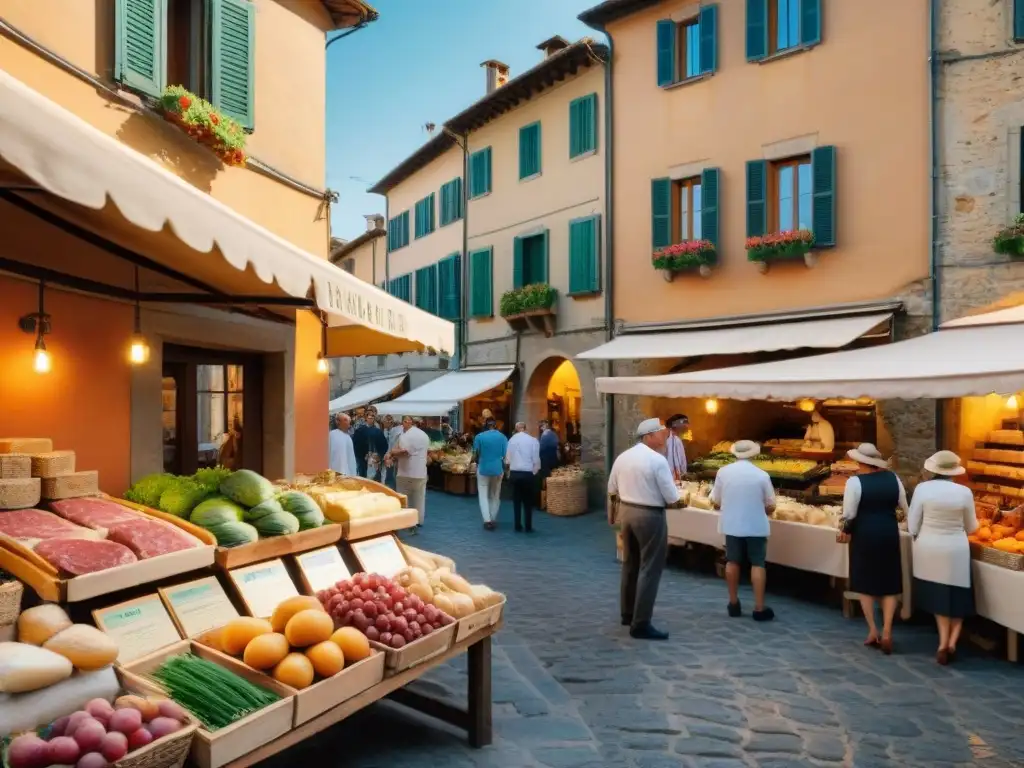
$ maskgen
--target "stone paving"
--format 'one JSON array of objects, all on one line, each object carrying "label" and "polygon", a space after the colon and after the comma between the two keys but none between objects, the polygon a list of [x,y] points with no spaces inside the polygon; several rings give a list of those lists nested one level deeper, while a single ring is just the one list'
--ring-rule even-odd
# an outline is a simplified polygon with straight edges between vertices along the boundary
[{"label": "stone paving", "polygon": [[[897,626],[893,657],[863,648],[863,622],[844,619],[838,609],[775,595],[770,601],[779,618],[769,625],[725,616],[723,581],[673,568],[666,570],[656,608],[656,623],[673,634],[667,643],[633,642],[618,622],[618,566],[614,559],[614,538],[601,513],[563,520],[539,513],[533,537],[512,532],[510,504],[504,503],[499,531],[483,531],[475,501],[430,493],[426,528],[412,544],[451,556],[470,580],[508,593],[506,628],[496,636],[493,650],[494,745],[478,751],[469,747],[463,734],[391,703],[376,704],[316,739],[273,760],[282,767],[305,758],[353,768],[533,768],[795,768],[825,766],[933,768],[939,766],[1024,767],[1024,669],[964,648],[955,667],[939,668],[934,662],[934,632],[930,626]],[[465,703],[465,658],[427,674],[419,690]],[[747,590],[741,596],[746,608],[752,601]]]}]

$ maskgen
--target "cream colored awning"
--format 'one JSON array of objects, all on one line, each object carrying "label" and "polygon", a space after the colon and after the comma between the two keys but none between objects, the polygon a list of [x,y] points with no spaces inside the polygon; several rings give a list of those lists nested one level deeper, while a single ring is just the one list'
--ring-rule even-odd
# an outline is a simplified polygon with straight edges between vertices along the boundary
[{"label": "cream colored awning", "polygon": [[404,374],[373,380],[352,388],[349,392],[329,402],[329,413],[333,414],[360,407],[386,396],[401,385],[408,375]]},{"label": "cream colored awning", "polygon": [[[56,197],[47,199],[46,207],[75,222],[104,234],[125,220],[146,233],[134,232],[118,239],[121,245],[141,251],[146,257],[231,295],[303,298],[314,296],[317,307],[329,315],[328,356],[342,356],[435,350],[454,353],[454,324],[414,307],[299,248],[247,218],[0,70],[0,157],[9,167]],[[165,227],[188,249],[166,247]],[[40,204],[38,194],[24,193],[33,204]]]},{"label": "cream colored awning", "polygon": [[377,405],[378,411],[381,415],[388,414],[399,416],[441,416],[447,414],[466,400],[495,388],[506,381],[515,370],[515,365],[470,367],[446,374],[391,401]]},{"label": "cream colored awning", "polygon": [[823,318],[790,322],[765,323],[669,332],[626,333],[601,346],[578,355],[577,359],[606,360],[620,360],[674,358],[713,355],[727,355],[788,350],[803,348],[836,349],[845,346],[890,320],[892,313],[877,313],[868,315]]}]

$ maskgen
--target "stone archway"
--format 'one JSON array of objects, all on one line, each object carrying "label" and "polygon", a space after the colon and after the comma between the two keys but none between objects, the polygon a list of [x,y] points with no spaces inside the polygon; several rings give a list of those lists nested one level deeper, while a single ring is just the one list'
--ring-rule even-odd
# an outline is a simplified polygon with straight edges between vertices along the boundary
[{"label": "stone archway", "polygon": [[[548,399],[554,385],[560,395],[566,398],[566,408],[570,407],[567,398],[574,397],[579,399],[579,405],[573,414],[575,422],[583,420],[581,414],[583,393],[579,373],[574,363],[566,357],[554,355],[545,359],[534,368],[523,391],[523,417],[532,433],[536,431],[536,426],[539,421],[548,417]],[[565,412],[558,430],[560,436],[564,441],[566,437],[566,424],[569,414]]]}]

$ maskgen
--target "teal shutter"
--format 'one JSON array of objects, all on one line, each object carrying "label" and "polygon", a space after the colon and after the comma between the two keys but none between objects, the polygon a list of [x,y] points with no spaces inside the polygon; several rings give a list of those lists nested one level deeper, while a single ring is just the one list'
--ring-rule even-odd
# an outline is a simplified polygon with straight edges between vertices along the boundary
[{"label": "teal shutter", "polygon": [[699,51],[700,69],[702,74],[714,73],[717,69],[717,16],[718,8],[716,4],[701,7],[699,15]]},{"label": "teal shutter", "polygon": [[[800,36],[802,45],[812,45],[820,43],[822,30],[821,17],[821,0],[801,0],[800,7]],[[1017,0],[1018,6],[1021,0]]]},{"label": "teal shutter", "polygon": [[767,163],[763,160],[753,160],[746,163],[746,171],[747,238],[764,235],[768,231],[767,214]]},{"label": "teal shutter", "polygon": [[836,246],[836,148],[832,146],[823,146],[813,150],[811,155],[812,165],[812,229],[814,233],[816,246]]},{"label": "teal shutter", "polygon": [[450,182],[452,186],[453,212],[454,210],[453,221],[462,218],[464,214],[463,207],[463,179],[459,177]]},{"label": "teal shutter", "polygon": [[513,243],[513,289],[518,289],[523,287],[523,283],[524,271],[523,267],[524,257],[524,246],[523,239],[519,237],[515,237]]},{"label": "teal shutter", "polygon": [[487,147],[473,154],[470,158],[470,197],[477,197],[489,193],[491,189],[491,148]]},{"label": "teal shutter", "polygon": [[674,21],[667,19],[658,21],[656,30],[657,72],[657,83],[659,87],[669,85],[676,81],[677,63],[677,26]]},{"label": "teal shutter", "polygon": [[544,229],[540,236],[542,244],[541,259],[541,279],[534,281],[545,284],[549,284],[549,229]]},{"label": "teal shutter", "polygon": [[409,244],[410,238],[409,215],[409,211],[407,210],[400,215],[400,245],[403,247]]},{"label": "teal shutter", "polygon": [[254,126],[255,15],[255,4],[247,0],[213,0],[210,6],[211,22],[211,61],[210,76],[212,104],[227,116],[236,120],[245,128],[251,130]]},{"label": "teal shutter", "polygon": [[484,151],[484,193],[490,193],[492,190],[492,151],[491,147],[487,147]]},{"label": "teal shutter", "polygon": [[764,59],[768,54],[768,0],[746,0],[746,57],[748,61],[758,61]]},{"label": "teal shutter", "polygon": [[719,222],[720,172],[718,168],[703,169],[701,176],[701,192],[702,198],[701,223],[702,239],[707,240],[717,247],[719,241],[720,227]]},{"label": "teal shutter", "polygon": [[573,100],[569,105],[570,141],[570,159],[586,153],[597,151],[597,94],[593,93]]},{"label": "teal shutter", "polygon": [[460,290],[461,274],[461,261],[460,254],[455,253],[442,260],[438,266],[439,298],[439,315],[445,319],[456,320],[461,316],[461,294]]},{"label": "teal shutter", "polygon": [[519,178],[524,179],[539,174],[541,170],[541,125],[539,121],[520,128],[519,135]]},{"label": "teal shutter", "polygon": [[423,231],[424,221],[423,202],[422,200],[415,203],[415,209],[414,236],[417,238],[422,237],[424,233]]},{"label": "teal shutter", "polygon": [[600,215],[571,221],[569,225],[569,294],[574,295],[596,293],[600,291],[601,278],[600,263]]},{"label": "teal shutter", "polygon": [[653,250],[671,245],[672,234],[671,217],[671,179],[667,178],[652,179],[651,186],[652,243]]},{"label": "teal shutter", "polygon": [[160,96],[166,85],[166,57],[167,11],[166,0],[117,0],[115,10],[115,56],[114,79],[129,87],[155,98]]},{"label": "teal shutter", "polygon": [[475,251],[470,254],[470,280],[471,284],[470,303],[470,316],[475,317],[493,317],[492,279],[492,249],[488,248]]},{"label": "teal shutter", "polygon": [[436,203],[435,194],[431,193],[427,199],[429,232],[433,232],[436,228]]},{"label": "teal shutter", "polygon": [[441,190],[440,213],[440,226],[445,226],[460,218],[461,198],[461,179],[457,178],[442,185]]},{"label": "teal shutter", "polygon": [[1014,20],[1014,39],[1018,41],[1024,40],[1024,0],[1014,0],[1013,14]]},{"label": "teal shutter", "polygon": [[415,305],[419,308],[432,314],[437,314],[438,308],[438,287],[437,283],[438,265],[434,264],[417,270],[415,274]]}]

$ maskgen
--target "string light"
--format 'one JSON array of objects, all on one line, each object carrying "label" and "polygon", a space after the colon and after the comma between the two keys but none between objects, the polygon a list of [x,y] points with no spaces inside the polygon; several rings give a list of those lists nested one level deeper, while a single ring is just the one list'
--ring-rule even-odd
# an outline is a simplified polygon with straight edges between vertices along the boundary
[{"label": "string light", "polygon": [[810,413],[815,411],[816,407],[814,401],[810,399],[803,399],[798,402],[798,408],[802,411]]},{"label": "string light", "polygon": [[328,361],[326,357],[327,341],[327,328],[326,313],[321,313],[319,317],[321,324],[321,347],[317,357],[316,371],[321,375],[329,375],[329,368]]},{"label": "string light", "polygon": [[317,372],[320,374],[325,374],[329,373],[329,368],[327,359],[323,355],[323,353],[318,353],[317,360]]}]

